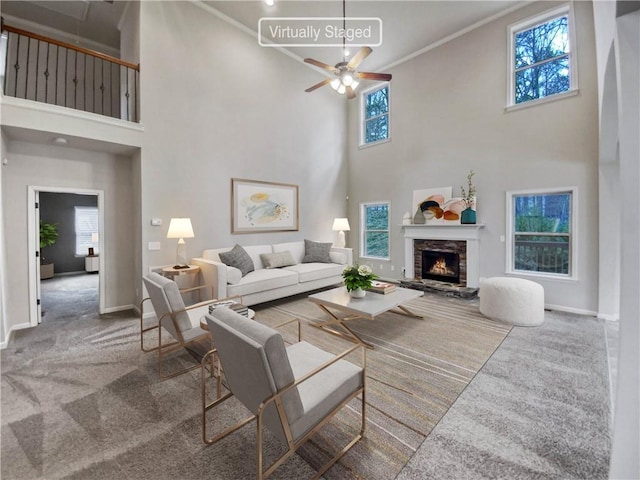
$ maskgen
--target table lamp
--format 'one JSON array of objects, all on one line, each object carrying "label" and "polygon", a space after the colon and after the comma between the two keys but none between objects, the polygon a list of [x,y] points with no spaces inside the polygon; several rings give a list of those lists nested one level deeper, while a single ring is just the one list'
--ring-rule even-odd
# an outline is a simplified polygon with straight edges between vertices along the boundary
[{"label": "table lamp", "polygon": [[334,245],[336,247],[341,248],[345,247],[345,235],[344,231],[350,231],[349,223],[347,218],[335,218],[333,224],[332,231],[338,231],[338,236],[336,241]]},{"label": "table lamp", "polygon": [[167,236],[167,238],[178,238],[177,253],[177,263],[174,268],[184,268],[188,266],[187,261],[185,238],[194,238],[194,234],[190,218],[171,218]]}]

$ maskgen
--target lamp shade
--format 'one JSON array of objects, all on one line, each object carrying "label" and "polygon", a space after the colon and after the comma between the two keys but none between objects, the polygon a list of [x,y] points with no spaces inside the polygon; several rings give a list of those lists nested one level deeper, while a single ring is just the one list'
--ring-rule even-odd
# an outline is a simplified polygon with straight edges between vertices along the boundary
[{"label": "lamp shade", "polygon": [[333,223],[332,230],[335,231],[350,231],[350,226],[347,218],[335,218]]},{"label": "lamp shade", "polygon": [[194,234],[190,218],[171,218],[169,227],[167,235],[167,238],[194,238]]}]

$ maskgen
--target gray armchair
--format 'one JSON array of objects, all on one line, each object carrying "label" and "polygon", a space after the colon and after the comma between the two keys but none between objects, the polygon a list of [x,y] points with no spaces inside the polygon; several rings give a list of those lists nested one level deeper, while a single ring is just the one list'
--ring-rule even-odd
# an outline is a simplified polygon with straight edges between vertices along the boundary
[{"label": "gray armchair", "polygon": [[[199,367],[202,359],[211,348],[211,336],[200,327],[200,320],[208,311],[208,305],[215,302],[211,300],[186,307],[182,298],[182,293],[174,281],[156,273],[151,273],[142,279],[146,288],[158,322],[156,326],[144,328],[142,324],[142,312],[141,316],[141,347],[144,347],[143,336],[146,331],[157,328],[158,332],[158,345],[154,348],[146,351],[158,351],[158,372],[161,379],[171,378]],[[169,374],[163,372],[163,357],[170,353],[183,348],[198,362],[192,366]],[[163,330],[169,333],[174,340],[163,344]],[[213,375],[214,358],[210,358],[211,371]],[[141,306],[141,312],[144,304],[146,298]]]},{"label": "gray armchair", "polygon": [[[205,317],[215,341],[216,350],[212,350],[209,354],[217,353],[229,393],[206,406],[203,399],[203,427],[206,422],[206,412],[233,395],[255,415],[208,439],[203,428],[203,434],[206,443],[214,443],[252,420],[257,418],[257,478],[261,480],[269,475],[294,453],[299,447],[324,425],[350,401],[360,395],[361,399],[361,424],[359,432],[350,442],[318,471],[316,478],[320,476],[348,451],[364,434],[366,418],[365,409],[366,350],[363,345],[355,345],[338,355],[328,353],[304,341],[286,347],[281,334],[276,330],[246,318],[226,308],[222,308]],[[289,446],[287,452],[264,469],[262,448],[263,427],[267,428],[280,440]],[[343,358],[357,350],[362,350],[362,368]]]}]

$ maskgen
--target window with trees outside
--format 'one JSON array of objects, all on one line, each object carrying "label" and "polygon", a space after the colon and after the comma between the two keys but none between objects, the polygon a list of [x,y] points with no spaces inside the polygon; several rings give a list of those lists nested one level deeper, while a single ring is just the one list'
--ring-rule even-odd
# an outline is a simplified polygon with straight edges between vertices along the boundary
[{"label": "window with trees outside", "polygon": [[374,203],[365,203],[361,204],[361,240],[360,251],[362,257],[366,257],[384,259],[389,259],[389,202],[378,202]]},{"label": "window with trees outside", "polygon": [[572,187],[560,189],[519,192],[507,192],[508,217],[507,221],[511,234],[509,246],[508,270],[514,273],[525,273],[571,278],[575,277],[574,258],[575,243],[573,236],[574,229],[576,190]]},{"label": "window with trees outside", "polygon": [[575,61],[570,32],[572,27],[569,5],[511,27],[511,60],[510,83],[511,87],[509,105],[517,105],[574,90],[577,86],[574,63]]},{"label": "window with trees outside", "polygon": [[98,239],[99,225],[98,207],[75,207],[75,226],[76,248],[75,254],[79,256],[83,256],[87,255],[90,247],[94,249],[95,255],[99,254],[99,243]]},{"label": "window with trees outside", "polygon": [[390,138],[389,125],[389,84],[362,93],[362,124],[361,145],[367,145],[387,140]]}]

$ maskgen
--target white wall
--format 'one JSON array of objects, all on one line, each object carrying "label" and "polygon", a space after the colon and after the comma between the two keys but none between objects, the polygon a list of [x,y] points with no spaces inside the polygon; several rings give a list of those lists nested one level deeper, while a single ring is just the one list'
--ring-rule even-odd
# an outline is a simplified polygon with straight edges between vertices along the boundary
[{"label": "white wall", "polygon": [[[475,30],[392,69],[391,96],[391,142],[377,146],[359,149],[357,145],[359,122],[358,102],[352,102],[349,111],[349,216],[353,226],[358,224],[358,204],[364,201],[391,200],[391,262],[373,262],[374,269],[381,275],[399,278],[403,267],[402,214],[411,209],[412,190],[452,185],[458,195],[469,170],[475,170],[474,182],[478,192],[478,222],[486,224],[480,239],[481,260],[480,274],[483,278],[505,273],[505,243],[500,243],[500,236],[505,234],[505,191],[510,190],[577,185],[579,190],[578,231],[578,282],[540,281],[545,288],[546,303],[584,312],[595,312],[597,308],[597,194],[597,104],[595,59],[591,5],[583,2],[575,2],[578,45],[579,95],[550,103],[509,112],[504,111],[507,93],[508,25],[554,7],[555,3],[541,2],[530,5]],[[351,246],[357,248],[357,230],[348,235]]]},{"label": "white wall", "polygon": [[[142,120],[145,130],[141,161],[142,191],[142,236],[144,273],[151,266],[175,263],[176,240],[166,238],[170,218],[183,216],[192,218],[195,238],[186,240],[188,257],[200,256],[203,249],[241,244],[271,243],[306,238],[331,241],[334,237],[331,227],[334,216],[345,216],[346,177],[345,136],[346,108],[343,100],[329,91],[305,93],[304,89],[320,80],[320,74],[270,48],[261,48],[256,40],[190,2],[141,2],[140,7],[140,57],[142,68]],[[233,177],[295,184],[299,186],[300,232],[231,235],[230,214],[231,181]],[[161,242],[161,251],[147,251],[149,241]],[[162,218],[162,227],[151,227],[150,218]]]},{"label": "white wall", "polygon": [[2,184],[2,194],[4,225],[12,225],[5,232],[7,252],[11,252],[6,259],[6,271],[11,273],[11,281],[5,285],[8,329],[18,326],[28,326],[29,318],[28,259],[33,253],[28,245],[27,204],[27,186],[52,187],[62,187],[103,190],[105,201],[104,209],[105,221],[105,251],[106,269],[102,276],[106,289],[105,308],[109,310],[132,306],[134,299],[133,231],[134,227],[132,209],[138,201],[132,195],[132,160],[126,157],[93,151],[16,141],[8,141],[6,156],[9,163],[3,167]]}]

